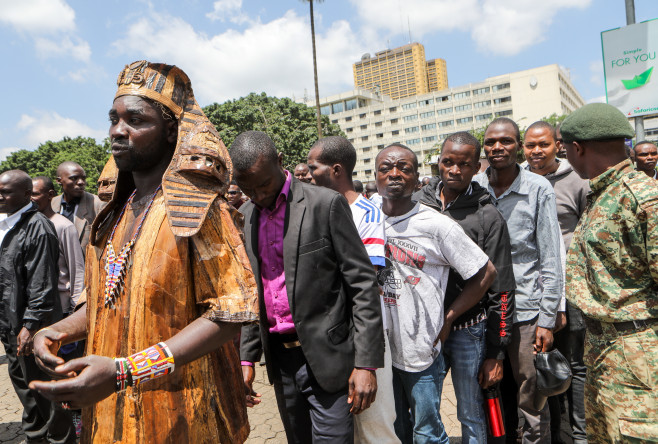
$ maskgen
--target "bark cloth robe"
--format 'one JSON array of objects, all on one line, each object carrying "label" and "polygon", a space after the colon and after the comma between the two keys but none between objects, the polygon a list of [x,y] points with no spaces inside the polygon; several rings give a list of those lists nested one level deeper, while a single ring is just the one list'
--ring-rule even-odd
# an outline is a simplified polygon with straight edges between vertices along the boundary
[{"label": "bark cloth robe", "polygon": [[[113,309],[104,305],[106,243],[125,199],[99,216],[109,214],[108,220],[101,224],[95,243],[87,251],[86,285],[87,301],[87,353],[110,357],[125,357],[172,337],[200,316],[216,321],[243,322],[257,319],[255,281],[238,231],[235,227],[227,203],[218,197],[212,204],[207,217],[198,233],[190,237],[176,237],[167,222],[165,203],[162,191],[158,191],[133,250],[123,289]],[[83,410],[83,430],[82,443],[240,443],[247,439],[249,431],[240,364],[233,344],[229,341],[220,348],[187,365],[176,367],[173,373],[128,389]],[[118,252],[134,233],[125,227],[136,228],[135,212],[138,217],[148,202],[148,198],[128,206],[116,230],[112,247]]]}]

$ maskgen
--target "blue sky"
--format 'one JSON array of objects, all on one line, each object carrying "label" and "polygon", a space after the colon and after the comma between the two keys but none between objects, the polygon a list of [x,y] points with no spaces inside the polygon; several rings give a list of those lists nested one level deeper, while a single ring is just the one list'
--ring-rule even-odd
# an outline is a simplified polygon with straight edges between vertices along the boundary
[{"label": "blue sky", "polygon": [[[297,0],[162,0],[158,1],[0,0],[0,51],[4,106],[0,110],[0,160],[17,148],[34,149],[47,140],[58,140],[65,136],[92,136],[101,141],[108,131],[107,114],[115,92],[117,75],[126,63],[142,59],[179,65],[190,76],[197,99],[202,106],[262,91],[275,96],[302,97],[306,91],[312,96],[313,83],[308,3]],[[624,0],[327,0],[315,5],[320,91],[321,97],[353,89],[352,65],[362,54],[408,43],[410,39],[424,44],[427,58],[446,58],[450,86],[457,86],[496,75],[554,63],[567,67],[579,92],[590,102],[605,97],[599,32],[625,25]],[[637,22],[658,18],[658,0],[635,0]]]}]

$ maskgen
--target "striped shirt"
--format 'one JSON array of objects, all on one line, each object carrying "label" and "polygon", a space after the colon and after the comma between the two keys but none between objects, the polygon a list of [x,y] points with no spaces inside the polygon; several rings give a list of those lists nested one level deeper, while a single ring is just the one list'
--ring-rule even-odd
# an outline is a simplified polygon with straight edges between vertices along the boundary
[{"label": "striped shirt", "polygon": [[350,205],[354,222],[356,226],[362,241],[373,265],[378,266],[385,266],[385,240],[383,216],[380,209],[374,203],[360,195],[356,201]]}]

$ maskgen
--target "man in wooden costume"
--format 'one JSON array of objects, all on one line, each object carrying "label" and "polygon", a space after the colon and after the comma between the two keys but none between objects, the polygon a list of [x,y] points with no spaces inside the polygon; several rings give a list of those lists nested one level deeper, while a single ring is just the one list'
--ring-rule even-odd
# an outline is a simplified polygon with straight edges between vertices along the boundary
[{"label": "man in wooden costume", "polygon": [[[188,77],[178,67],[139,61],[127,66],[118,77],[118,90],[109,114],[112,153],[119,172],[112,198],[93,224],[86,266],[86,307],[35,335],[35,353],[44,368],[66,380],[33,383],[32,387],[66,408],[84,408],[82,443],[242,443],[249,433],[240,368],[235,349],[230,342],[242,323],[257,319],[257,296],[255,282],[240,235],[232,220],[232,212],[223,197],[229,185],[232,167],[228,153],[218,134],[195,101]],[[87,357],[66,362],[55,356],[58,345],[87,338]]]}]

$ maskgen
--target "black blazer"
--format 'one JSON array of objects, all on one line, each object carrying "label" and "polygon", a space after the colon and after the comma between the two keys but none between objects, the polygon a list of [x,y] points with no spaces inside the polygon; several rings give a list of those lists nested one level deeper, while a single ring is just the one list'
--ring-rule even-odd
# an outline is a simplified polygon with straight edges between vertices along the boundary
[{"label": "black blazer", "polygon": [[[349,206],[343,196],[329,189],[303,183],[293,177],[286,208],[283,251],[286,288],[292,316],[304,354],[319,385],[327,392],[336,392],[347,387],[353,367],[379,368],[384,366],[384,342],[379,291],[374,270],[354,224]],[[260,315],[258,324],[243,326],[241,342],[241,359],[257,363],[264,350],[270,382],[280,380],[279,370],[272,363],[269,344],[269,327],[263,297],[263,291],[258,254],[258,224],[260,212],[250,200],[239,208],[245,219],[245,244],[258,286]]]}]

